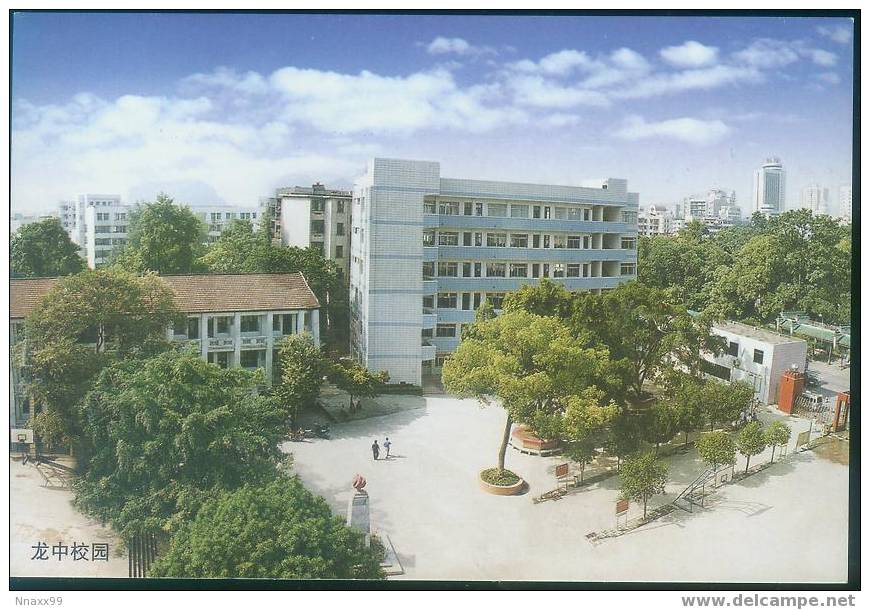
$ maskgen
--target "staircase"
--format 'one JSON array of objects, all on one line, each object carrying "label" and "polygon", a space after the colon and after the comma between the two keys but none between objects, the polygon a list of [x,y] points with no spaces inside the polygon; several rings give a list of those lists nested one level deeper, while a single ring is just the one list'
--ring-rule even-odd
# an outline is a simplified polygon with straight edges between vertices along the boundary
[{"label": "staircase", "polygon": [[697,489],[704,486],[716,475],[713,469],[708,469],[701,474],[691,483],[674,499],[673,503],[675,506],[688,512],[693,512],[693,507],[700,504],[694,494]]}]

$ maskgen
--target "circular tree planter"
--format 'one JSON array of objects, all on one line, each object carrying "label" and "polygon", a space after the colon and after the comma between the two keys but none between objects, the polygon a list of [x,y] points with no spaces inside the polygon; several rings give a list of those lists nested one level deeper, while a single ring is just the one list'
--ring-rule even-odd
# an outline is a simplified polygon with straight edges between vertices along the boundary
[{"label": "circular tree planter", "polygon": [[511,445],[516,449],[523,453],[538,455],[546,455],[560,451],[558,439],[542,439],[534,434],[526,425],[517,425],[513,430],[511,434]]},{"label": "circular tree planter", "polygon": [[[479,478],[479,482],[481,489],[491,494],[504,496],[515,495],[521,491],[525,484],[524,480],[514,473],[508,470],[504,471],[508,479],[516,479],[512,481],[503,483],[490,482],[486,479],[492,480],[492,475],[498,470],[495,468],[491,468],[480,471]],[[491,475],[487,476],[490,472]]]}]

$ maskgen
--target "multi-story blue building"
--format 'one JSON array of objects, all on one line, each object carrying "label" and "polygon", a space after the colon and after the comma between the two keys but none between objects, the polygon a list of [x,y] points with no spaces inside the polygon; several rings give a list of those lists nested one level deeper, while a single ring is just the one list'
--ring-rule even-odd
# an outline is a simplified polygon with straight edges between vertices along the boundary
[{"label": "multi-story blue building", "polygon": [[371,160],[367,174],[356,183],[353,196],[350,279],[352,353],[371,370],[388,370],[392,382],[421,383],[423,373],[437,372],[445,357],[459,346],[463,326],[473,322],[476,308],[487,298],[498,311],[505,295],[523,285],[548,277],[572,290],[604,291],[636,276],[638,194],[627,192],[627,180],[608,178],[581,187],[442,178],[438,162],[385,159]]}]

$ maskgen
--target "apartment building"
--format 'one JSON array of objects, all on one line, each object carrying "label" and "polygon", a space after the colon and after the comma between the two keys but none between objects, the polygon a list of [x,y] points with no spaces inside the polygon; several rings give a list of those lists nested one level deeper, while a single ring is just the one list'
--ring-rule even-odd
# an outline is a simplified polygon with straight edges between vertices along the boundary
[{"label": "apartment building", "polygon": [[[300,273],[285,274],[219,274],[162,276],[173,290],[176,307],[186,315],[167,331],[167,338],[180,347],[191,346],[207,361],[225,368],[235,367],[253,370],[262,367],[269,385],[277,375],[277,344],[284,336],[307,332],[319,346],[319,302]],[[57,278],[10,280],[10,335],[13,344],[23,336],[25,319],[38,305],[43,296],[58,282]],[[10,362],[10,424],[12,428],[23,427],[31,416],[31,406],[23,390],[21,371]]]},{"label": "apartment building", "polygon": [[658,205],[651,205],[638,212],[637,229],[638,236],[668,235],[672,233],[673,213],[664,206]]},{"label": "apartment building", "polygon": [[779,214],[785,211],[786,183],[786,172],[779,158],[773,157],[768,159],[754,172],[753,193],[753,213],[759,212],[767,216]]},{"label": "apartment building", "polygon": [[267,204],[272,209],[273,225],[273,238],[284,246],[309,247],[317,248],[327,258],[336,262],[345,278],[349,277],[350,263],[351,191],[329,189],[319,182],[309,187],[296,186],[278,189],[274,198],[267,199]]},{"label": "apartment building", "polygon": [[627,180],[609,178],[578,187],[442,178],[438,162],[376,158],[370,162],[367,173],[353,188],[350,282],[351,316],[351,347],[354,357],[371,369],[388,371],[393,382],[420,384],[424,372],[436,372],[446,356],[458,347],[464,325],[471,323],[480,304],[487,298],[498,312],[507,293],[546,277],[563,284],[569,289],[599,291],[636,277],[636,254],[638,194],[627,192]]},{"label": "apartment building", "polygon": [[216,242],[222,233],[234,219],[249,220],[254,227],[258,227],[263,211],[259,206],[238,207],[234,206],[220,205],[218,206],[190,206],[191,211],[204,223],[206,230],[206,243],[210,244]]},{"label": "apartment building", "polygon": [[88,267],[93,268],[102,266],[109,262],[112,252],[115,248],[122,247],[127,244],[127,234],[132,207],[121,203],[119,197],[116,199],[107,199],[87,203],[83,209],[84,224],[83,229],[84,242],[80,244],[83,248]]}]

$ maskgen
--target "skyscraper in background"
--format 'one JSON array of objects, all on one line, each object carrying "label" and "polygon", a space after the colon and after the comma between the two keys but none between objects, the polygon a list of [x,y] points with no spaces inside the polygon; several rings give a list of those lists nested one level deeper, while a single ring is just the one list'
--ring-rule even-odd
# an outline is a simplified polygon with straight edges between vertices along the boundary
[{"label": "skyscraper in background", "polygon": [[801,194],[801,207],[811,210],[813,215],[829,213],[829,189],[815,183],[803,188]]},{"label": "skyscraper in background", "polygon": [[767,159],[754,174],[752,213],[759,212],[767,216],[781,213],[785,207],[786,173],[779,158],[773,157]]},{"label": "skyscraper in background", "polygon": [[852,185],[841,185],[839,191],[839,207],[840,217],[849,222],[851,222],[852,214]]}]

